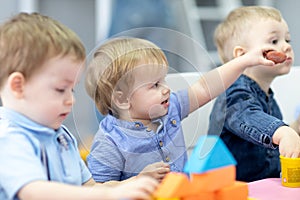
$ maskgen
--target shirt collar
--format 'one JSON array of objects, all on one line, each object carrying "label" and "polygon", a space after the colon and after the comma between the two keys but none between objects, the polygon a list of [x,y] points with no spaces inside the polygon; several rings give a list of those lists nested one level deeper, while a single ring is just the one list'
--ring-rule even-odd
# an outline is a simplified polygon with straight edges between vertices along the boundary
[{"label": "shirt collar", "polygon": [[[110,124],[110,126],[116,125],[120,127],[122,127],[128,129],[134,130],[141,129],[139,130],[147,129],[147,127],[143,125],[144,124],[138,121],[132,122],[131,122],[124,120],[117,119],[117,118],[109,114],[105,117],[107,117]],[[152,123],[158,123],[160,128],[160,130],[163,125],[164,118],[166,118],[166,116],[163,116],[163,117],[155,119],[152,120]]]},{"label": "shirt collar", "polygon": [[[256,91],[257,92],[265,96],[267,96],[264,91],[261,88],[254,80],[247,76],[243,74],[242,73],[241,78],[242,80],[246,82],[247,82],[251,83],[249,84],[252,85],[252,89],[253,87]],[[271,97],[272,98],[274,94],[273,90],[270,88],[269,87],[268,96],[269,97]]]},{"label": "shirt collar", "polygon": [[0,107],[0,118],[1,120],[5,120],[11,124],[15,125],[13,126],[18,126],[30,131],[31,132],[36,132],[40,133],[41,132],[52,135],[58,133],[54,129],[47,127],[35,122],[27,117],[11,109],[3,107]]}]

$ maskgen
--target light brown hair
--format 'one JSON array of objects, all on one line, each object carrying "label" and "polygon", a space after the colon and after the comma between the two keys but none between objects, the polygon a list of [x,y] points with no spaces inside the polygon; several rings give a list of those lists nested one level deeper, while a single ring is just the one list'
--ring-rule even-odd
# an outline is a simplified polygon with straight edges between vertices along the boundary
[{"label": "light brown hair", "polygon": [[122,82],[122,86],[118,84],[121,79],[136,67],[138,67],[140,62],[145,62],[149,64],[156,64],[163,67],[167,67],[168,63],[165,55],[160,48],[151,42],[143,39],[135,38],[116,38],[108,41],[99,47],[94,54],[94,56],[88,67],[85,85],[88,94],[94,101],[99,111],[104,115],[110,113],[117,117],[118,114],[112,102],[112,97],[115,90],[129,90],[134,81],[134,77],[126,76],[125,81]]},{"label": "light brown hair", "polygon": [[85,58],[85,50],[83,45],[78,36],[70,29],[59,22],[49,17],[36,13],[28,14],[30,13],[19,13],[19,14],[11,18],[0,26],[0,90],[3,86],[4,82],[12,72],[21,72],[27,80],[29,79],[34,72],[41,67],[44,62],[53,57],[60,56],[72,55],[75,61],[83,61]]},{"label": "light brown hair", "polygon": [[271,7],[257,6],[244,6],[237,8],[230,12],[224,21],[218,25],[215,31],[214,38],[215,43],[217,47],[220,58],[224,64],[233,58],[233,49],[234,47],[243,43],[243,34],[247,34],[247,30],[259,20],[271,19],[274,20],[279,21],[283,20],[280,11],[276,9]]}]

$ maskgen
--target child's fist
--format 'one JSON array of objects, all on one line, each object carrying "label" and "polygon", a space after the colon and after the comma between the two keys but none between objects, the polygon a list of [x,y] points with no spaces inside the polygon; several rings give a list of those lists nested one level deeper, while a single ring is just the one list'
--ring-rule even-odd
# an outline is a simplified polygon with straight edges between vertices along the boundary
[{"label": "child's fist", "polygon": [[287,57],[284,53],[276,51],[272,51],[274,50],[270,51],[269,51],[265,53],[266,60],[267,59],[273,61],[275,64],[284,62],[285,61]]}]

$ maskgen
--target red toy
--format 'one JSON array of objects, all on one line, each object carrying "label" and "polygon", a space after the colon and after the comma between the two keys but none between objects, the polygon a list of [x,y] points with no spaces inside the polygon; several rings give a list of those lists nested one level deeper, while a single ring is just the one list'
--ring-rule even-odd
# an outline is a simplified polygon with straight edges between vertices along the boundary
[{"label": "red toy", "polygon": [[285,61],[287,57],[284,53],[276,51],[272,51],[274,50],[270,51],[269,51],[265,53],[265,55],[266,59],[271,60],[276,64],[281,63]]}]

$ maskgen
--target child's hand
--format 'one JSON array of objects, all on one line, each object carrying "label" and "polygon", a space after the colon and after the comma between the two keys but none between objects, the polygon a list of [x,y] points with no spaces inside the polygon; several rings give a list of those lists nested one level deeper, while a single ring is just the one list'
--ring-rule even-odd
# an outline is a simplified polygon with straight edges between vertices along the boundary
[{"label": "child's hand", "polygon": [[129,199],[148,200],[152,199],[151,195],[155,190],[159,183],[154,179],[150,177],[146,176],[140,176],[120,184],[112,188],[111,187],[114,198],[112,199]]},{"label": "child's hand", "polygon": [[161,182],[165,175],[170,172],[170,167],[167,163],[161,162],[157,162],[146,166],[140,173],[139,176],[142,175],[146,175],[154,178],[158,181]]},{"label": "child's hand", "polygon": [[275,132],[273,136],[273,141],[274,143],[279,145],[279,151],[281,156],[295,158],[300,157],[300,138],[297,132],[295,131],[291,128],[287,126],[281,126],[283,127],[279,127]]},{"label": "child's hand", "polygon": [[297,119],[289,125],[291,126],[289,127],[293,128],[300,136],[300,114]]},{"label": "child's hand", "polygon": [[268,48],[261,48],[259,49],[254,49],[250,51],[246,52],[242,52],[241,50],[240,56],[245,57],[246,57],[246,61],[245,65],[249,67],[261,65],[270,66],[274,66],[275,64],[272,60],[268,60],[266,57],[266,52],[270,51],[270,49]]}]

